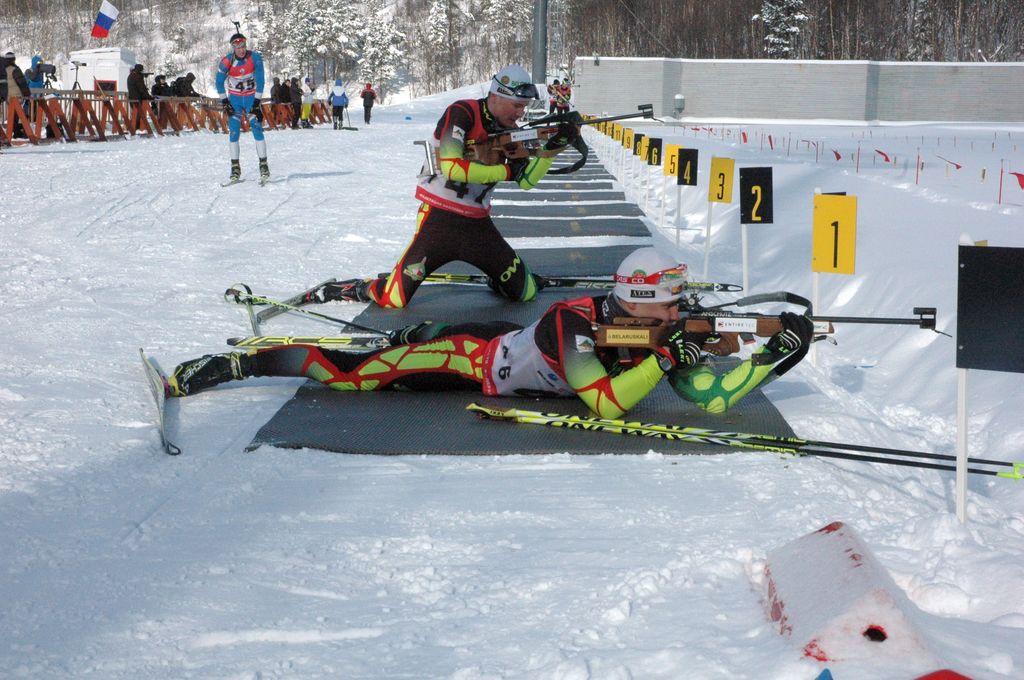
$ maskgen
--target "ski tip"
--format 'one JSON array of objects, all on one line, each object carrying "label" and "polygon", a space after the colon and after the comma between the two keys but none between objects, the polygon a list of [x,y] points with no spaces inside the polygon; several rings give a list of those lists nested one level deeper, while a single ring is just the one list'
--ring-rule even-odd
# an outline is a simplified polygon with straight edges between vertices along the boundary
[{"label": "ski tip", "polygon": [[467,405],[466,410],[474,412],[481,418],[487,418],[506,419],[514,417],[514,409],[503,410],[486,407],[474,402]]}]

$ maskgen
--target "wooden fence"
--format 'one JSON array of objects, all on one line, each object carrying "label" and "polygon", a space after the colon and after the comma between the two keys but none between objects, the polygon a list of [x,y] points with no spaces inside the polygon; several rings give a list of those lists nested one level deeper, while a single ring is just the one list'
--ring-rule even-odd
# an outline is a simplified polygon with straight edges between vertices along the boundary
[{"label": "wooden fence", "polygon": [[[170,98],[129,102],[126,93],[107,93],[96,91],[42,89],[30,97],[13,96],[4,101],[0,99],[0,144],[38,144],[56,141],[105,141],[109,138],[142,135],[154,137],[206,130],[217,133],[228,133],[228,118],[219,100],[206,97]],[[291,104],[274,105],[265,101],[261,104],[264,130],[277,130],[289,128],[294,114]],[[314,125],[330,122],[332,117],[324,101],[315,101],[311,107],[309,122]],[[20,126],[25,138],[15,139],[14,133]],[[242,119],[242,131],[249,131],[248,120]]]}]

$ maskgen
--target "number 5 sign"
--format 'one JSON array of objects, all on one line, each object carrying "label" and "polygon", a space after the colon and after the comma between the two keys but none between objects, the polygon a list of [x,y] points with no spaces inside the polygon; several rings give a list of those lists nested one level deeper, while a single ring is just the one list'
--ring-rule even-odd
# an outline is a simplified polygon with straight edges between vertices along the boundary
[{"label": "number 5 sign", "polygon": [[847,274],[854,274],[856,242],[856,222],[857,200],[854,196],[820,194],[814,196],[812,235],[812,271],[817,272]]}]

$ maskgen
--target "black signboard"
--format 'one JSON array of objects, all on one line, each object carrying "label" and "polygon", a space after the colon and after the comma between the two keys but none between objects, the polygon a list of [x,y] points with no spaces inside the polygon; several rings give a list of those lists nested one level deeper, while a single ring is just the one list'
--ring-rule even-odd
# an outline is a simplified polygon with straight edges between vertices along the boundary
[{"label": "black signboard", "polygon": [[959,250],[959,270],[957,303],[956,366],[960,368],[1024,373],[1024,248],[961,246]]},{"label": "black signboard", "polygon": [[772,167],[748,167],[739,169],[740,191],[741,224],[768,224],[773,223],[773,204]]}]

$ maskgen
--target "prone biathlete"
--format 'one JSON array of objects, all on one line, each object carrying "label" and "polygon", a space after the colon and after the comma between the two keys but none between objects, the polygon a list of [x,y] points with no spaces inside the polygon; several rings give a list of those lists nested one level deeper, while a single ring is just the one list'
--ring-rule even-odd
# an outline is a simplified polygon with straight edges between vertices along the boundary
[{"label": "prone biathlete", "polygon": [[[779,316],[782,329],[734,368],[717,375],[704,356],[721,353],[718,335],[688,332],[678,306],[685,289],[687,267],[649,246],[632,252],[617,268],[614,290],[607,294],[553,303],[536,322],[525,328],[506,321],[454,324],[423,322],[390,333],[391,348],[354,352],[298,344],[204,356],[178,365],[169,378],[169,396],[183,397],[232,380],[258,376],[308,377],[339,391],[437,391],[470,390],[489,396],[535,396],[577,397],[601,418],[617,418],[635,406],[666,377],[678,396],[712,413],[723,413],[760,385],[788,371],[804,357],[813,339],[813,323],[808,317],[786,312]],[[597,346],[596,327],[623,316],[656,319],[669,328],[662,347],[623,350]]]},{"label": "prone biathlete", "polygon": [[266,145],[262,123],[261,99],[264,88],[264,69],[262,57],[258,52],[248,50],[246,37],[239,32],[230,37],[231,51],[220,60],[216,79],[216,87],[229,118],[229,143],[231,162],[230,182],[241,182],[240,151],[239,141],[243,116],[247,118],[256,146],[259,162],[260,182],[265,183],[270,177]]}]

